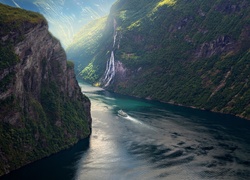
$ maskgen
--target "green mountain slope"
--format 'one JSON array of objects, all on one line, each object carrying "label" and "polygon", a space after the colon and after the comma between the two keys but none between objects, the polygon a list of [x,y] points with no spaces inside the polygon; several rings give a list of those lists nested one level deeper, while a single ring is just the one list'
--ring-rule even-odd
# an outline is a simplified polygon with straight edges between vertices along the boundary
[{"label": "green mountain slope", "polygon": [[[92,62],[80,72],[81,77],[86,80],[99,84],[107,89],[117,92],[134,96],[156,100],[220,112],[233,114],[250,119],[250,90],[249,85],[250,67],[250,3],[246,0],[239,1],[235,0],[192,0],[188,1],[184,0],[141,0],[137,1],[129,0],[119,0],[113,6],[107,21],[106,27],[103,31],[102,39],[96,42],[98,46],[93,54],[87,52],[81,60]],[[115,75],[111,74],[106,67],[114,67],[105,63],[110,59],[112,50],[114,53],[114,63]],[[108,78],[112,77],[110,83],[106,83]]]},{"label": "green mountain slope", "polygon": [[48,26],[46,20],[39,14],[10,7],[0,4],[0,176],[29,163],[50,155],[66,148],[76,143],[78,140],[89,136],[91,129],[90,102],[88,98],[82,94],[75,77],[73,63],[66,60],[66,55],[59,42],[48,31]]},{"label": "green mountain slope", "polygon": [[[76,62],[77,67],[76,67],[79,72],[81,70],[89,64],[89,59],[91,59],[94,55],[97,50],[98,45],[104,31],[105,26],[107,19],[105,16],[104,18],[98,19],[93,21],[86,25],[78,32],[76,36],[74,36],[74,44],[70,45],[67,49],[67,54],[70,59],[74,59],[75,64]],[[82,60],[84,59],[88,59],[86,61]]]}]

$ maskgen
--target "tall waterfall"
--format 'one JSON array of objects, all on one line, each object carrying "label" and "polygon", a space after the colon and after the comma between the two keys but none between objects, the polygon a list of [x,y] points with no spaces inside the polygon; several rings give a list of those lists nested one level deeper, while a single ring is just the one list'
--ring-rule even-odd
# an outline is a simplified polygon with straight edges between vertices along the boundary
[{"label": "tall waterfall", "polygon": [[116,41],[117,36],[116,25],[116,21],[114,18],[114,30],[113,41],[113,45],[110,57],[111,58],[107,61],[105,73],[103,81],[104,85],[104,87],[107,87],[110,83],[113,78],[114,78],[115,74],[115,64],[114,49]]},{"label": "tall waterfall", "polygon": [[111,55],[111,56],[109,60],[108,62],[107,60],[107,64],[105,74],[104,83],[105,83],[104,87],[108,86],[115,75],[115,68],[114,57],[114,53],[112,50]]}]

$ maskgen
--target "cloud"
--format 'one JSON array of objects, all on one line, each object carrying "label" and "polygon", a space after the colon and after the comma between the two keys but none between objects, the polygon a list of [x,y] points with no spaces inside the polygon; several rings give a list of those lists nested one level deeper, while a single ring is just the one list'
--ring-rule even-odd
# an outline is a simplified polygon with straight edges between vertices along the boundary
[{"label": "cloud", "polygon": [[12,1],[15,5],[16,7],[20,8],[22,7],[13,0]]}]

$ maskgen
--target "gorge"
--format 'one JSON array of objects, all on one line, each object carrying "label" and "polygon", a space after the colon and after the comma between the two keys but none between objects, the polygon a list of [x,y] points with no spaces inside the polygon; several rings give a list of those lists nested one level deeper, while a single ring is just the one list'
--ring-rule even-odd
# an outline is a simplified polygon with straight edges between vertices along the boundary
[{"label": "gorge", "polygon": [[[15,8],[0,4],[0,180],[37,179],[64,179],[68,180],[97,179],[172,179],[247,179],[250,175],[250,90],[249,84],[250,72],[250,0],[117,0],[111,8],[109,15],[99,18],[115,0],[72,1],[68,0],[57,1],[25,0],[0,1],[20,8]],[[22,8],[36,10],[44,15],[21,9]],[[119,116],[120,109],[124,111],[128,116]],[[94,19],[83,26],[86,19]],[[54,21],[53,27],[49,33],[49,26]],[[61,45],[67,47],[65,52]],[[60,41],[53,36],[60,37]]]}]

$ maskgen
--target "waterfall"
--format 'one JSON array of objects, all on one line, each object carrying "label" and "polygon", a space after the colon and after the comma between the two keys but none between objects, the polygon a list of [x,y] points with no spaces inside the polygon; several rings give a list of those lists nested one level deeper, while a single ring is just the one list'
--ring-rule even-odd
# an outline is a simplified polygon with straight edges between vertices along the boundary
[{"label": "waterfall", "polygon": [[117,32],[116,30],[114,37],[113,45],[113,49],[114,47],[116,42]]},{"label": "waterfall", "polygon": [[108,86],[115,75],[115,68],[114,57],[114,53],[112,50],[111,55],[111,56],[108,62],[107,63],[105,75],[104,81],[105,83],[104,87]]},{"label": "waterfall", "polygon": [[113,45],[110,57],[111,58],[107,61],[106,68],[104,75],[103,83],[105,84],[104,87],[107,87],[110,83],[113,78],[114,78],[115,74],[115,64],[114,49],[116,42],[117,35],[116,26],[116,21],[114,18],[114,30],[113,41]]}]

